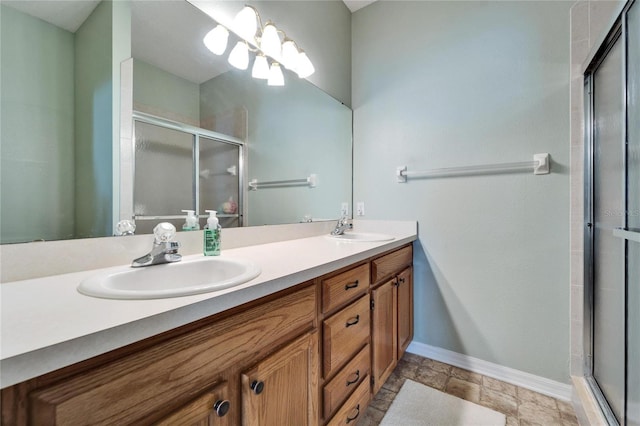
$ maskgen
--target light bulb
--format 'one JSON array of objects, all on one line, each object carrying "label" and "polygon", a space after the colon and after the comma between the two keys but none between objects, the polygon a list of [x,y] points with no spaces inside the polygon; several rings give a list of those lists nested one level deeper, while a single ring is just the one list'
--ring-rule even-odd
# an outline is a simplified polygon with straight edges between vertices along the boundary
[{"label": "light bulb", "polygon": [[269,65],[267,59],[264,55],[257,55],[252,69],[252,77],[260,79],[269,79]]},{"label": "light bulb", "polygon": [[260,48],[265,54],[277,59],[280,58],[282,46],[278,34],[277,29],[273,23],[267,23],[263,30],[261,39],[260,44]]},{"label": "light bulb", "polygon": [[257,12],[253,8],[249,6],[245,6],[235,17],[233,23],[233,30],[242,37],[249,40],[253,41],[258,27],[257,24]]},{"label": "light bulb", "polygon": [[221,25],[217,25],[215,28],[207,33],[204,38],[203,41],[206,47],[213,53],[217,55],[223,54],[226,49],[228,40],[229,33],[227,29]]},{"label": "light bulb", "polygon": [[231,65],[237,68],[242,70],[246,70],[248,66],[249,61],[249,57],[248,48],[245,41],[239,41],[236,45],[231,52],[229,56],[228,61]]},{"label": "light bulb", "polygon": [[280,65],[275,61],[271,66],[269,71],[268,86],[284,86],[284,77]]},{"label": "light bulb", "polygon": [[282,46],[282,62],[285,67],[291,70],[296,70],[298,65],[299,52],[294,41],[286,38]]},{"label": "light bulb", "polygon": [[314,66],[309,59],[304,51],[301,51],[298,57],[298,65],[296,71],[300,78],[305,78],[309,76],[315,72]]}]

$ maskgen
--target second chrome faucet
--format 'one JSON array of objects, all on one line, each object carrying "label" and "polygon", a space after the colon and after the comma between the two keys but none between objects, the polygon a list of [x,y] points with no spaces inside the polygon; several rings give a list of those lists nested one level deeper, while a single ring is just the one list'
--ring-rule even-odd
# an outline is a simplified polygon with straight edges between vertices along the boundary
[{"label": "second chrome faucet", "polygon": [[335,228],[332,230],[330,234],[335,236],[338,235],[343,235],[345,231],[353,228],[353,225],[348,222],[349,218],[345,215],[340,218],[337,223]]}]

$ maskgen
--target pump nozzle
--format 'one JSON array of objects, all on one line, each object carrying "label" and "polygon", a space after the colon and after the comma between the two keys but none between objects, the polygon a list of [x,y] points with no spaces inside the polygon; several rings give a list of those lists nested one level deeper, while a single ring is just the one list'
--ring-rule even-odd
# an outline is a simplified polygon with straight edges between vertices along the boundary
[{"label": "pump nozzle", "polygon": [[215,210],[205,210],[205,212],[209,213],[209,216],[207,220],[207,225],[209,229],[213,229],[217,228],[219,224],[219,220],[216,215],[217,215],[217,211]]}]

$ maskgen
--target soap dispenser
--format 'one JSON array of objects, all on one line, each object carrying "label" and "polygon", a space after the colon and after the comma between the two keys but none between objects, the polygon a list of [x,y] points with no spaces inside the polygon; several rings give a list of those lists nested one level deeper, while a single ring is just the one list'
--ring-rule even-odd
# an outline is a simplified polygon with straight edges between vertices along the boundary
[{"label": "soap dispenser", "polygon": [[190,231],[199,230],[200,228],[196,215],[194,210],[183,210],[181,211],[187,213],[186,219],[184,225],[183,223],[182,230],[185,231]]},{"label": "soap dispenser", "polygon": [[209,216],[204,231],[204,256],[215,256],[220,255],[221,235],[221,227],[218,219],[216,215],[218,211],[212,210],[204,210],[209,213]]}]

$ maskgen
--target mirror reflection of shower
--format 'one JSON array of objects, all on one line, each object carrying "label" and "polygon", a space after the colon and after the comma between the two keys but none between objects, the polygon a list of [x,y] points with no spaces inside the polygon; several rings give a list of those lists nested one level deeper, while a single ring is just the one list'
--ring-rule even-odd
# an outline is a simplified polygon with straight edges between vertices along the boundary
[{"label": "mirror reflection of shower", "polygon": [[242,168],[242,159],[244,145],[241,141],[199,128],[187,126],[181,123],[175,123],[136,112],[134,123],[135,142],[133,191],[134,197],[132,218],[136,223],[137,228],[145,232],[160,222],[165,221],[172,223],[179,229],[184,221],[184,215],[180,213],[186,209],[195,211],[202,229],[206,220],[203,210],[217,210],[222,227],[238,227],[243,225],[242,204],[243,199],[242,190],[244,178],[239,172]]}]

